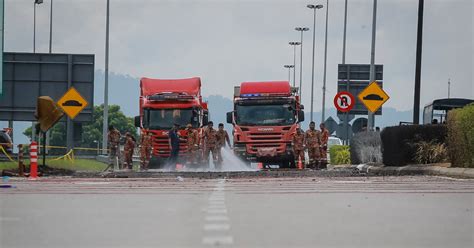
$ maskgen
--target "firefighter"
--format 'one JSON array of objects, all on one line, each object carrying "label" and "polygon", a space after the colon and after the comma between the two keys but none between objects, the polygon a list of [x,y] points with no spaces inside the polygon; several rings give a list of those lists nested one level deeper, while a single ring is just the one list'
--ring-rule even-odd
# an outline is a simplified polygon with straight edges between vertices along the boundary
[{"label": "firefighter", "polygon": [[106,171],[110,169],[113,170],[115,164],[117,168],[121,168],[120,147],[120,140],[121,136],[120,132],[111,125],[108,128],[108,140],[109,160],[109,164],[107,168],[103,171]]},{"label": "firefighter", "polygon": [[298,167],[298,161],[299,163],[300,159],[304,169],[305,163],[305,135],[302,129],[298,128],[296,134],[293,136],[292,143],[294,154],[295,159],[295,163]]},{"label": "firefighter", "polygon": [[228,147],[231,148],[232,148],[231,144],[230,143],[230,139],[228,134],[226,130],[224,130],[224,125],[223,123],[219,123],[218,127],[217,136],[217,149],[216,151],[218,159],[217,162],[219,167],[221,168],[222,166],[223,158],[221,149],[226,146],[225,145],[227,142]]},{"label": "firefighter", "polygon": [[217,136],[217,132],[213,127],[213,123],[214,122],[210,121],[206,129],[203,133],[202,141],[204,149],[203,158],[204,162],[209,165],[209,157],[210,153],[212,153],[212,157],[213,159],[214,165],[217,165],[217,142],[218,138]]},{"label": "firefighter", "polygon": [[320,152],[321,156],[321,167],[326,168],[327,166],[327,152],[328,146],[329,132],[327,128],[325,128],[325,124],[323,123],[320,124],[321,140]]},{"label": "firefighter", "polygon": [[151,156],[152,150],[153,137],[151,132],[148,132],[144,131],[141,136],[140,145],[140,158],[141,164],[140,169],[143,170],[147,170]]},{"label": "firefighter", "polygon": [[174,124],[172,129],[169,132],[169,142],[170,152],[170,156],[168,161],[173,171],[176,167],[176,164],[178,160],[179,151],[180,147],[180,141],[182,140],[179,136],[178,130],[179,128],[179,124]]},{"label": "firefighter", "polygon": [[190,164],[196,164],[198,160],[197,158],[198,154],[199,144],[199,135],[197,130],[193,128],[192,124],[188,124],[186,127],[187,133],[187,143],[188,161],[186,161]]},{"label": "firefighter", "polygon": [[125,136],[126,136],[124,148],[124,169],[126,169],[131,170],[133,167],[133,156],[136,140],[128,131]]},{"label": "firefighter", "polygon": [[314,168],[316,168],[320,159],[320,150],[319,152],[321,136],[319,131],[315,129],[315,123],[316,122],[312,121],[309,126],[309,130],[306,131],[305,136],[305,141],[306,147],[308,151],[309,161],[309,167]]}]

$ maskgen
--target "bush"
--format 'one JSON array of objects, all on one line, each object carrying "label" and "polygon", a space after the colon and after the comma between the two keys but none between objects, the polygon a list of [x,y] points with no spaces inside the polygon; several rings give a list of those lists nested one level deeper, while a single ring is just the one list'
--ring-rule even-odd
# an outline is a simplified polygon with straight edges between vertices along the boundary
[{"label": "bush", "polygon": [[350,164],[351,160],[350,159],[350,153],[349,146],[341,145],[335,145],[330,148],[330,163],[334,165],[341,164]]},{"label": "bush", "polygon": [[448,152],[452,166],[461,167],[474,167],[474,104],[470,104],[462,108],[449,111],[447,120],[448,128],[447,146]]},{"label": "bush", "polygon": [[444,162],[447,160],[448,156],[446,147],[444,143],[438,143],[431,141],[432,142],[421,141],[417,143],[416,144],[416,149],[415,160],[417,163],[424,164]]},{"label": "bush", "polygon": [[355,134],[351,140],[350,151],[351,164],[372,163],[382,163],[381,140],[379,132],[360,132]]},{"label": "bush", "polygon": [[383,163],[388,166],[402,166],[407,164],[416,162],[416,157],[417,143],[424,141],[427,142],[433,142],[437,144],[445,143],[447,135],[447,129],[446,125],[409,125],[407,126],[397,126],[385,128],[381,133]]}]

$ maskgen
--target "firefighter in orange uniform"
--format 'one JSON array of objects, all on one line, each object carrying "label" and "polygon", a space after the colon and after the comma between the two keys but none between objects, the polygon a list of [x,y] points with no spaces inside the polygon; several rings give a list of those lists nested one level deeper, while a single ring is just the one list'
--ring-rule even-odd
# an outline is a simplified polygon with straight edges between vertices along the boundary
[{"label": "firefighter in orange uniform", "polygon": [[305,135],[302,129],[298,128],[296,134],[293,136],[292,143],[294,154],[295,160],[295,164],[298,168],[298,161],[299,163],[300,159],[304,169],[305,163]]},{"label": "firefighter in orange uniform", "polygon": [[223,160],[221,149],[226,146],[225,145],[227,142],[227,144],[231,149],[230,139],[228,134],[226,130],[224,130],[224,125],[223,123],[219,123],[218,127],[217,136],[218,141],[217,142],[217,150],[216,150],[218,158],[218,165],[221,169]]},{"label": "firefighter in orange uniform", "polygon": [[140,145],[140,152],[141,170],[147,170],[151,156],[152,150],[152,145],[153,137],[151,132],[148,132],[144,131],[141,136]]},{"label": "firefighter in orange uniform", "polygon": [[109,162],[108,167],[103,171],[106,171],[110,169],[113,170],[115,166],[115,164],[119,170],[123,166],[121,165],[120,146],[120,140],[121,136],[120,132],[111,125],[108,128],[108,134],[107,141],[108,139],[109,158]]},{"label": "firefighter in orange uniform", "polygon": [[319,131],[315,129],[315,122],[312,121],[309,126],[309,130],[306,131],[305,135],[305,139],[306,147],[308,151],[309,161],[309,167],[313,168],[317,168],[319,160],[320,160],[320,153],[321,135]]},{"label": "firefighter in orange uniform", "polygon": [[212,153],[212,157],[213,159],[214,165],[217,165],[217,140],[218,140],[217,136],[217,132],[213,127],[213,123],[214,122],[210,121],[207,128],[206,129],[203,134],[202,141],[204,149],[204,153],[203,154],[205,163],[209,164],[209,157],[210,153]]},{"label": "firefighter in orange uniform", "polygon": [[187,143],[188,163],[191,164],[196,164],[198,160],[197,160],[199,145],[199,137],[198,132],[197,130],[193,128],[192,124],[188,124],[186,127],[187,133],[187,139],[186,137]]},{"label": "firefighter in orange uniform", "polygon": [[133,154],[135,146],[135,142],[136,142],[135,138],[128,132],[126,134],[126,139],[124,147],[124,159],[125,157],[124,165],[124,169],[129,169],[130,171],[133,167],[133,163],[132,158],[133,160]]},{"label": "firefighter in orange uniform", "polygon": [[323,123],[320,124],[321,136],[321,144],[320,148],[321,158],[321,167],[326,168],[327,166],[328,161],[327,160],[327,153],[328,145],[329,133],[328,129],[325,128],[325,124]]}]

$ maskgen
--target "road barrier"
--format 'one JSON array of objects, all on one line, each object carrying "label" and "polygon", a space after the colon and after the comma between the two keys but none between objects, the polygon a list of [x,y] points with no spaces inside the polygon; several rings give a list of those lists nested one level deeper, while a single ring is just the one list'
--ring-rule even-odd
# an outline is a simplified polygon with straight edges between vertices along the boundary
[{"label": "road barrier", "polygon": [[30,175],[29,179],[34,180],[38,179],[37,178],[37,156],[38,146],[36,142],[34,141],[33,141],[30,146]]}]

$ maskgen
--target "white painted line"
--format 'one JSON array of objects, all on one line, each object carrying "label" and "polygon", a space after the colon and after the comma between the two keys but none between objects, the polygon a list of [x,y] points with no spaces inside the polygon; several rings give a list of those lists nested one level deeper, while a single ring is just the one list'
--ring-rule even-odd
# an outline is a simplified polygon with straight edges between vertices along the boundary
[{"label": "white painted line", "polygon": [[207,222],[222,221],[229,221],[229,218],[227,216],[223,215],[212,215],[210,216],[206,216],[205,219]]},{"label": "white painted line", "polygon": [[227,209],[209,209],[206,211],[210,214],[227,214]]},{"label": "white painted line", "polygon": [[22,220],[18,217],[0,217],[0,222],[14,222]]},{"label": "white painted line", "polygon": [[209,207],[225,207],[226,204],[223,202],[210,202],[209,205]]},{"label": "white painted line", "polygon": [[202,243],[205,245],[212,245],[216,246],[221,245],[232,245],[233,243],[233,237],[231,236],[216,236],[212,237],[205,237],[202,239]]},{"label": "white painted line", "polygon": [[207,231],[226,231],[230,229],[230,225],[228,224],[205,224],[204,226],[204,230]]}]

